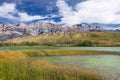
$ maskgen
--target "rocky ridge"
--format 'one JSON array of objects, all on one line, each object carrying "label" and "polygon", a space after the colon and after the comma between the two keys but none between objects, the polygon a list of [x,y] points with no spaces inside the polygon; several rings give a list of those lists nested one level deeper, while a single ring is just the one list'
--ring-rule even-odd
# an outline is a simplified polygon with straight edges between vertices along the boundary
[{"label": "rocky ridge", "polygon": [[10,39],[20,37],[31,36],[43,34],[53,33],[60,32],[82,32],[97,31],[105,31],[105,29],[101,28],[103,27],[90,25],[86,24],[88,25],[84,24],[79,24],[71,26],[62,26],[58,24],[47,23],[37,22],[36,23],[32,23],[27,25],[28,24],[20,23],[17,25],[8,24],[4,24],[0,25],[0,41],[4,41]]}]

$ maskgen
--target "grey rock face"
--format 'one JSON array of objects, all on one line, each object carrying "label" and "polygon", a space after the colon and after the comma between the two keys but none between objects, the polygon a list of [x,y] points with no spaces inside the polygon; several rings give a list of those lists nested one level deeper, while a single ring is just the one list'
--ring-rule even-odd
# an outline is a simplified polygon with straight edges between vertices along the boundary
[{"label": "grey rock face", "polygon": [[26,29],[27,27],[26,25],[26,28],[22,26],[20,27],[21,26],[16,26],[9,24],[2,24],[4,25],[0,26],[0,41],[5,41],[5,40],[14,38],[27,36],[31,35],[35,35],[28,29]]},{"label": "grey rock face", "polygon": [[34,33],[38,35],[39,34],[48,33],[61,32],[62,32],[62,26],[57,24],[45,23],[33,23],[29,25],[29,29],[34,32]]},{"label": "grey rock face", "polygon": [[14,38],[21,37],[36,35],[51,33],[62,32],[78,32],[93,31],[104,31],[104,29],[98,26],[88,25],[79,24],[71,26],[67,26],[65,27],[64,25],[64,27],[58,24],[47,23],[37,22],[36,23],[32,23],[28,25],[23,23],[21,23],[17,25],[6,24],[0,25],[0,41],[5,41],[5,40]]}]

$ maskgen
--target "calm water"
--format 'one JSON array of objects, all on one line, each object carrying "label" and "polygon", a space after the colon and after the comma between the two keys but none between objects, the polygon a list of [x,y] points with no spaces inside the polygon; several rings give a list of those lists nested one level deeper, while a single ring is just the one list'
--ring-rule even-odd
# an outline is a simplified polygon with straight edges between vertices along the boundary
[{"label": "calm water", "polygon": [[50,63],[55,64],[59,64],[64,65],[73,66],[81,68],[90,69],[98,72],[105,76],[107,79],[105,80],[120,80],[120,56],[116,55],[88,55],[90,56],[85,55],[83,56],[59,56],[43,57],[32,57],[35,59],[42,59],[48,61]]},{"label": "calm water", "polygon": [[109,51],[116,51],[120,52],[120,47],[0,47],[0,50],[37,50],[50,49],[64,50],[96,50]]}]

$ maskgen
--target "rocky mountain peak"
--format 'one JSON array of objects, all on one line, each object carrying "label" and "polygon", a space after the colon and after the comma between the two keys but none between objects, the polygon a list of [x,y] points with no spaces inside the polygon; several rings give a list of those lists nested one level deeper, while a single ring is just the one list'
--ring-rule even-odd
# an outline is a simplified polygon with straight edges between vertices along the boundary
[{"label": "rocky mountain peak", "polygon": [[19,28],[27,28],[27,25],[23,23],[20,23],[16,26]]},{"label": "rocky mountain peak", "polygon": [[1,25],[0,30],[0,40],[4,40],[2,41],[9,39],[18,37],[22,37],[26,36],[35,35],[46,34],[60,32],[78,32],[93,31],[104,31],[104,29],[102,27],[98,26],[91,25],[87,24],[78,24],[71,26],[64,26],[64,27],[58,24],[47,23],[43,22],[37,22],[29,24],[28,25],[23,23],[19,23],[19,24],[15,26],[10,24],[5,24]]}]

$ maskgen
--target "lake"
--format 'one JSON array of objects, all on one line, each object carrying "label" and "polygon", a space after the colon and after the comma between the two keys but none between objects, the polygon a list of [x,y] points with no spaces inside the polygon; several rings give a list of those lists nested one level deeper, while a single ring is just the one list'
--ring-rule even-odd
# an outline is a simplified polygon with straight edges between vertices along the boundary
[{"label": "lake", "polygon": [[0,47],[0,50],[44,50],[48,49],[57,50],[93,50],[106,51],[115,51],[120,52],[120,47]]},{"label": "lake", "polygon": [[40,59],[45,60],[50,63],[54,64],[58,64],[63,65],[72,66],[81,68],[93,70],[98,72],[103,75],[103,76],[107,78],[106,80],[120,80],[120,56],[116,55],[91,55],[87,56],[89,55],[85,55],[83,56],[52,56],[42,57],[36,56],[38,57],[33,57],[33,59]]}]

